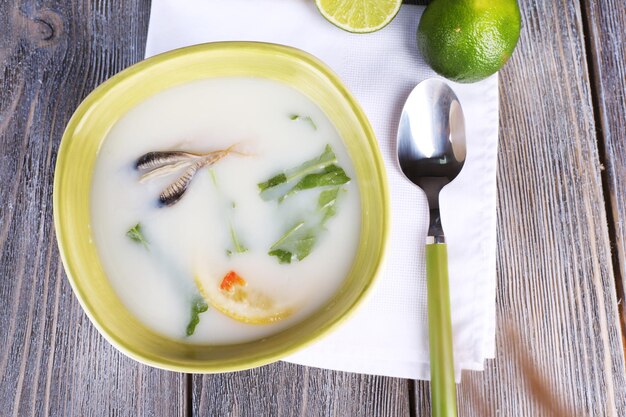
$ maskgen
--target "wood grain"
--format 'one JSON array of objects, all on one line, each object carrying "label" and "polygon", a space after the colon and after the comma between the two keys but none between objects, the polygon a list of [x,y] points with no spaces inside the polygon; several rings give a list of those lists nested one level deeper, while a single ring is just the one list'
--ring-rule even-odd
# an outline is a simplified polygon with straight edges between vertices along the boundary
[{"label": "wood grain", "polygon": [[[523,31],[520,43],[511,61],[501,73],[500,85],[501,105],[498,180],[497,359],[489,362],[484,373],[466,372],[459,388],[460,416],[622,416],[626,415],[626,382],[609,242],[587,65],[580,5],[574,1],[536,1],[522,2]],[[418,383],[416,391],[418,409],[427,394],[426,384]]]},{"label": "wood grain", "polygon": [[181,416],[185,414],[185,382],[183,376],[142,366],[118,353],[99,335],[80,308],[67,282],[59,259],[53,227],[51,202],[53,174],[57,150],[65,124],[80,101],[97,85],[116,72],[142,58],[148,17],[148,3],[100,1],[82,2],[27,1],[18,3],[0,2],[0,26],[2,30],[0,49],[0,298],[0,414],[4,416]]},{"label": "wood grain", "polygon": [[[626,295],[623,291],[626,287],[626,61],[626,43],[623,38],[626,33],[626,8],[621,0],[605,0],[593,1],[585,0],[584,8],[589,35],[590,56],[595,93],[595,101],[599,123],[600,143],[604,151],[603,159],[606,171],[608,197],[614,238],[614,255],[617,279],[621,281],[618,297],[623,304]],[[622,329],[626,329],[626,312],[622,305]]]},{"label": "wood grain", "polygon": [[274,417],[309,416],[359,416],[396,417],[409,416],[409,398],[406,380],[331,371],[280,362],[260,368],[232,374],[194,377],[193,392],[193,416],[270,416]]}]

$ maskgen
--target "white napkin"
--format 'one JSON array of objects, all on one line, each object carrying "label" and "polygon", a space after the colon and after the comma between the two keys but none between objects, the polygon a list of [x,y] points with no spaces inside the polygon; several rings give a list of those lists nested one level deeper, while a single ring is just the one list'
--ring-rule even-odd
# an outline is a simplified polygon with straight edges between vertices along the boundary
[{"label": "white napkin", "polygon": [[[375,131],[386,166],[392,201],[392,226],[386,264],[371,295],[351,319],[328,337],[285,359],[291,362],[312,366],[353,372],[419,379],[429,379],[429,367],[424,248],[428,219],[427,202],[422,192],[403,177],[396,163],[395,140],[399,118],[403,104],[413,87],[422,80],[436,75],[423,61],[416,46],[415,34],[423,7],[404,5],[390,25],[374,34],[358,35],[345,32],[324,20],[311,0],[153,0],[146,51],[146,56],[197,43],[230,40],[249,40],[270,42],[294,46],[317,56],[336,72],[364,109]],[[494,356],[495,326],[496,165],[498,125],[498,82],[497,75],[470,85],[452,84],[462,104],[466,119],[468,155],[463,172],[441,195],[441,212],[448,244],[455,364],[457,381],[462,369],[482,370],[484,358]]]}]

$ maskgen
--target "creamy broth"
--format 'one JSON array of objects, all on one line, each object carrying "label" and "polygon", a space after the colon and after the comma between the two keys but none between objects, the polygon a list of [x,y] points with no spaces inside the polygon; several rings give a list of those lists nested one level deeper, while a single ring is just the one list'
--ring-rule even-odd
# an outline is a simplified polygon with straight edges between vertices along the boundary
[{"label": "creamy broth", "polygon": [[[299,92],[278,82],[253,78],[219,78],[192,82],[160,92],[129,111],[109,132],[98,154],[93,180],[91,200],[92,230],[105,273],[124,304],[145,325],[166,336],[192,343],[224,344],[242,342],[261,338],[294,324],[319,308],[336,292],[351,266],[359,239],[360,203],[353,166],[336,130],[320,108]],[[283,264],[267,253],[286,231],[303,220],[319,218],[319,194],[333,187],[305,189],[280,201],[262,199],[257,184],[321,155],[328,144],[332,147],[337,163],[352,180],[341,186],[336,202],[336,213],[320,227],[310,254],[301,260]],[[230,270],[247,280],[246,290],[255,291],[272,299],[272,308],[290,311],[291,315],[268,324],[249,324],[231,318],[209,303],[208,310],[199,315],[199,322],[192,336],[186,336],[192,305],[201,293],[217,291],[223,278]],[[212,165],[198,170],[181,199],[171,206],[159,206],[159,194],[180,175],[182,171],[140,182],[140,175],[135,166],[139,157],[149,152],[174,150],[203,153],[232,147],[234,151]],[[126,232],[138,223],[147,242],[146,247],[128,237]],[[239,254],[233,237],[247,250]]]}]

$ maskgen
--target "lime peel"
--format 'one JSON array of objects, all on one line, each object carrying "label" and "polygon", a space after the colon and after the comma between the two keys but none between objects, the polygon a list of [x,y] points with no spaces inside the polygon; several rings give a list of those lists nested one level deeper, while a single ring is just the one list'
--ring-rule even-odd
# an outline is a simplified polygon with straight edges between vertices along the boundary
[{"label": "lime peel", "polygon": [[498,71],[512,55],[519,39],[521,27],[521,14],[516,0],[494,0],[486,1],[464,0],[433,0],[422,13],[417,32],[417,45],[426,63],[438,74],[453,81],[467,83],[479,81]]},{"label": "lime peel", "polygon": [[293,309],[289,307],[275,305],[274,301],[267,295],[257,290],[248,288],[245,280],[230,279],[227,285],[204,286],[200,279],[197,275],[194,279],[197,287],[201,295],[212,308],[233,319],[242,322],[250,324],[270,324],[288,317],[293,314]]},{"label": "lime peel", "polygon": [[315,2],[317,7],[324,18],[336,26],[346,31],[353,33],[370,33],[381,29],[391,22],[398,12],[403,0],[316,0]]}]

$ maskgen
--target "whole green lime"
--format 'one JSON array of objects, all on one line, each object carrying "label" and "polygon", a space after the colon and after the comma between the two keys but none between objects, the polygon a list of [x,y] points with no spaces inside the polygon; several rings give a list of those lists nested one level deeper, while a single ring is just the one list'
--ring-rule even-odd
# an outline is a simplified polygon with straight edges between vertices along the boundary
[{"label": "whole green lime", "polygon": [[519,7],[516,0],[433,0],[426,8],[419,23],[417,33],[417,44],[426,62],[440,75],[454,81],[468,83],[475,82],[485,78],[499,70],[511,56],[517,44],[521,28],[521,17]]}]

